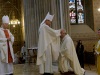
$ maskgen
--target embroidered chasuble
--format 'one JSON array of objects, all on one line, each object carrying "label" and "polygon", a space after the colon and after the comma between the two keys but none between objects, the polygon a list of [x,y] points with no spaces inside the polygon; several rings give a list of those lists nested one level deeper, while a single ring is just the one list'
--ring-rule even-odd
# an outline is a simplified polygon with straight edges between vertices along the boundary
[{"label": "embroidered chasuble", "polygon": [[[7,39],[8,51],[8,63],[12,63],[13,61],[10,50],[9,41]],[[7,30],[4,30],[4,31],[6,38],[9,38],[9,34]]]}]

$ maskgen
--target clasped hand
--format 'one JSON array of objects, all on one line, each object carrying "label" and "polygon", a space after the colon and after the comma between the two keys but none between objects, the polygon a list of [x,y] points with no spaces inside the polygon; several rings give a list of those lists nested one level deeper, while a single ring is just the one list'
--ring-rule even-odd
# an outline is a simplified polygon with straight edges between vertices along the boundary
[{"label": "clasped hand", "polygon": [[8,41],[11,41],[11,38],[7,38]]}]

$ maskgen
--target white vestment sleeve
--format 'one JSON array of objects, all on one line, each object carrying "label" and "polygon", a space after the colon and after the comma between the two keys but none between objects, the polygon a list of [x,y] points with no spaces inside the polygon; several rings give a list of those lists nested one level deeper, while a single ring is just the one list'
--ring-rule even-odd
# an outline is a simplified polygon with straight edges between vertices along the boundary
[{"label": "white vestment sleeve", "polygon": [[3,43],[1,42],[6,42],[7,40],[7,38],[0,38],[0,42]]},{"label": "white vestment sleeve", "polygon": [[60,36],[61,34],[60,35],[60,30],[55,30],[46,25],[45,28],[48,33],[52,36]]},{"label": "white vestment sleeve", "polygon": [[[41,62],[42,62],[47,60],[45,60],[47,58],[45,57],[45,51],[49,49],[47,49],[48,47],[51,44],[52,47],[52,51],[53,53],[56,51],[55,49],[57,49],[57,46],[56,46],[57,45],[57,39],[60,42],[59,39],[60,38],[60,30],[55,30],[46,25],[46,24],[43,25],[39,28],[39,42],[38,42],[38,54],[37,54],[37,64],[41,64]],[[58,53],[57,53],[57,56],[58,56]],[[56,43],[56,44],[55,44]],[[60,43],[59,43],[60,44]],[[55,46],[54,46],[55,45]],[[55,51],[54,50],[55,50]],[[59,50],[58,51],[59,51]],[[53,51],[54,51],[54,52]],[[56,57],[55,58],[56,58]]]},{"label": "white vestment sleeve", "polygon": [[3,44],[0,44],[0,47],[1,59],[2,62],[5,62],[6,57],[5,53],[3,49]]},{"label": "white vestment sleeve", "polygon": [[[1,36],[0,37],[0,43],[3,43],[7,41],[7,38],[5,38]],[[3,33],[4,33],[1,29],[0,27],[0,35],[3,35]],[[5,36],[6,35],[4,35],[4,36]]]},{"label": "white vestment sleeve", "polygon": [[55,30],[46,25],[45,28],[48,33],[50,36],[52,40],[51,46],[52,48],[53,61],[56,61],[58,59],[60,48],[60,30]]}]

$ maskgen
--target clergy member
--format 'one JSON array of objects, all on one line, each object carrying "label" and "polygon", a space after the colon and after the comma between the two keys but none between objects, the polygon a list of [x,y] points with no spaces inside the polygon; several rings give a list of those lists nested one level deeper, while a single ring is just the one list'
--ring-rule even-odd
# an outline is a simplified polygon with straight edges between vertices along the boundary
[{"label": "clergy member", "polygon": [[57,60],[59,55],[60,45],[60,30],[55,30],[50,27],[51,25],[52,20],[54,16],[49,14],[50,13],[48,13],[43,21],[40,25],[39,31],[39,35],[38,48],[37,63],[37,65],[39,65],[40,74],[46,75],[44,74],[48,75],[52,75],[53,74],[52,63],[52,62]]},{"label": "clergy member", "polygon": [[12,46],[14,41],[14,37],[11,33],[7,28],[8,28],[9,21],[9,17],[7,16],[3,16],[2,19],[2,24],[0,30],[0,45],[2,45],[0,48],[0,75],[13,75],[13,69],[14,55]]},{"label": "clergy member", "polygon": [[66,74],[64,75],[68,75],[68,71],[72,71],[76,74],[74,75],[83,75],[84,73],[84,69],[82,69],[79,63],[76,52],[74,44],[71,38],[67,33],[66,35],[66,30],[62,29],[64,30],[61,30],[61,45],[59,59],[59,68],[60,72]]},{"label": "clergy member", "polygon": [[95,46],[95,52],[97,56],[97,69],[98,75],[100,75],[100,30],[99,28],[98,33],[99,39],[96,45]]}]

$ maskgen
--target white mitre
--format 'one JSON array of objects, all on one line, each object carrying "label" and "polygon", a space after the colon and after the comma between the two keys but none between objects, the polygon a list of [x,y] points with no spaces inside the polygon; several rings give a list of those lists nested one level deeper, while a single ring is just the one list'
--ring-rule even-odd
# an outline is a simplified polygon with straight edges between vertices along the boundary
[{"label": "white mitre", "polygon": [[52,21],[54,16],[55,15],[50,15],[49,11],[45,18],[47,20],[48,20]]},{"label": "white mitre", "polygon": [[2,19],[2,23],[9,23],[9,18],[6,14],[6,16],[3,16]]},{"label": "white mitre", "polygon": [[45,18],[40,25],[41,25],[47,20],[48,20],[52,21],[54,16],[55,15],[50,15],[50,13],[48,12]]}]

